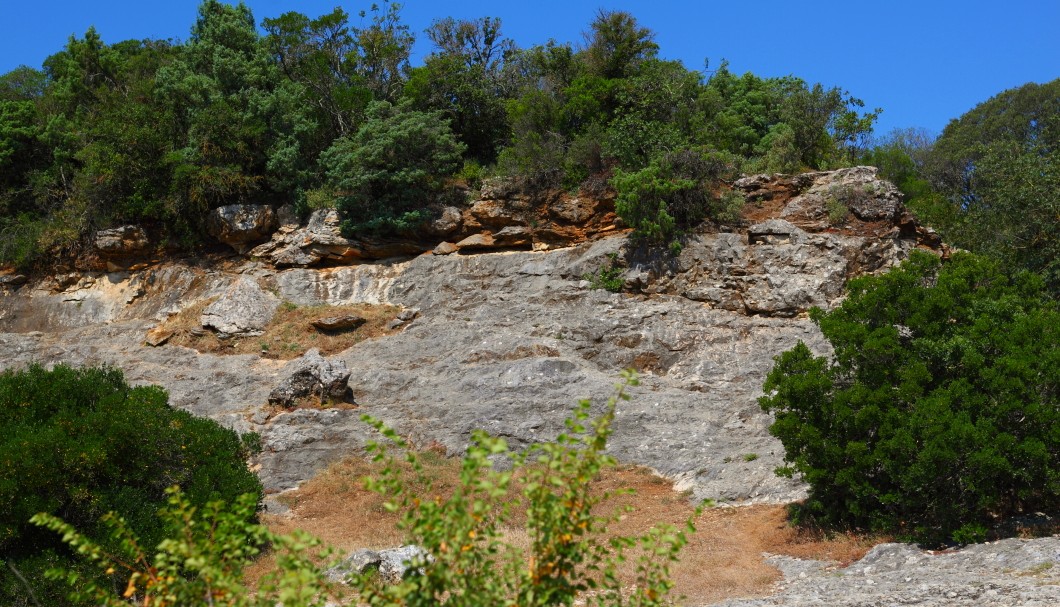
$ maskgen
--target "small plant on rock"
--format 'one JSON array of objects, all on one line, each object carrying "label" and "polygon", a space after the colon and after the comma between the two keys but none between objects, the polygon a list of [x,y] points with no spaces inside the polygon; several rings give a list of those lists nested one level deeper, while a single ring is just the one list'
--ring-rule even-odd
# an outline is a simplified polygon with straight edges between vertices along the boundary
[{"label": "small plant on rock", "polygon": [[595,272],[583,274],[583,279],[589,281],[591,289],[604,289],[611,292],[617,293],[622,291],[625,285],[625,281],[622,277],[623,269],[618,263],[618,253],[611,253],[608,257],[608,261]]}]

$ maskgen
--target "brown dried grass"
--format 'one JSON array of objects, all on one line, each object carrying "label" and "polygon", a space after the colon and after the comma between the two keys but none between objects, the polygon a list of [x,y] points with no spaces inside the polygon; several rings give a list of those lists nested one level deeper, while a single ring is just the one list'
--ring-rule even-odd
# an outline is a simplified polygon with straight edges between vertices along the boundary
[{"label": "brown dried grass", "polygon": [[[786,507],[781,505],[708,508],[695,521],[697,532],[691,535],[678,563],[673,566],[674,596],[685,596],[684,603],[701,603],[769,594],[780,573],[764,562],[764,553],[832,561],[845,565],[861,557],[874,545],[888,538],[840,534],[832,536],[796,529],[787,523]],[[264,522],[274,531],[285,534],[299,528],[310,533],[344,554],[356,549],[393,547],[407,542],[396,526],[399,516],[384,510],[384,498],[365,489],[362,478],[378,473],[379,465],[361,458],[351,458],[336,464],[281,499],[292,508],[288,515],[264,515]],[[695,512],[686,495],[674,491],[671,482],[639,467],[619,467],[607,470],[595,481],[594,492],[631,489],[633,493],[615,495],[607,507],[628,510],[608,528],[611,536],[642,534],[655,524],[664,523],[682,526]],[[426,452],[422,459],[434,485],[432,493],[445,496],[458,482],[460,460],[443,456],[436,452]],[[504,538],[515,547],[526,548],[530,539],[519,525],[525,516],[516,510]],[[271,566],[268,559],[262,559],[247,572],[252,581]],[[413,487],[414,491],[425,491],[425,487]]]},{"label": "brown dried grass", "polygon": [[[286,301],[281,305],[261,336],[221,339],[212,331],[202,329],[200,319],[202,312],[214,299],[207,299],[191,305],[162,323],[162,329],[175,332],[167,343],[188,347],[204,353],[223,354],[256,354],[266,358],[287,360],[299,357],[311,348],[318,348],[323,356],[328,356],[341,352],[362,341],[392,333],[386,326],[400,310],[396,306],[361,304],[337,306],[321,305],[301,307]],[[321,331],[312,326],[312,321],[331,316],[340,316],[347,314],[358,315],[366,319],[365,323],[353,330],[332,332]]]}]

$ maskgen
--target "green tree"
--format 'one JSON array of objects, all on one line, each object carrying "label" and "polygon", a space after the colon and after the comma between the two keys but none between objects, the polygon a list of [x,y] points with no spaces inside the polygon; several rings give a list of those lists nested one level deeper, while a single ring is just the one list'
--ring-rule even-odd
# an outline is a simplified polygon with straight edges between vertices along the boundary
[{"label": "green tree", "polygon": [[341,138],[321,156],[321,162],[326,169],[330,184],[339,194],[337,207],[343,219],[343,231],[348,234],[366,230],[389,231],[413,227],[428,219],[427,208],[444,188],[444,178],[460,168],[464,146],[456,140],[446,121],[439,114],[414,110],[407,103],[396,106],[383,101],[371,104],[365,122],[352,137]]},{"label": "green tree", "polygon": [[915,253],[908,261],[884,275],[852,279],[847,300],[830,313],[815,309],[810,314],[835,351],[831,357],[815,357],[803,343],[779,356],[766,381],[760,406],[777,417],[769,431],[783,442],[787,466],[777,472],[801,475],[812,487],[800,514],[820,522],[866,529],[883,529],[934,544],[980,540],[993,523],[1025,513],[1056,511],[1060,495],[1060,312],[1037,276],[1026,272],[1007,275],[994,260],[958,253],[945,263],[927,253]]},{"label": "green tree", "polygon": [[426,58],[423,66],[413,70],[405,89],[406,94],[418,109],[426,111],[442,111],[458,140],[466,146],[468,157],[487,165],[495,160],[500,146],[507,140],[509,129],[501,77],[505,60],[514,50],[514,42],[502,36],[500,19],[484,18],[476,20],[458,20],[447,18],[433,23],[427,31],[427,36],[435,45],[435,52]]},{"label": "green tree", "polygon": [[954,245],[993,256],[1013,265],[1042,273],[1054,293],[1060,293],[1060,83],[1059,79],[1045,84],[1029,84],[1005,91],[979,105],[946,126],[928,156],[925,172],[934,187],[948,202],[946,213],[939,213],[940,225],[936,226],[945,238]]},{"label": "green tree", "polygon": [[[119,371],[111,369],[73,369],[59,365],[50,371],[38,366],[0,374],[0,424],[5,429],[0,441],[0,563],[0,603],[16,606],[31,605],[28,587],[44,605],[63,605],[61,584],[45,581],[44,571],[54,566],[75,567],[76,563],[55,536],[29,525],[30,516],[42,512],[58,515],[106,546],[107,534],[99,518],[110,510],[120,514],[146,545],[153,546],[163,538],[163,526],[155,512],[166,502],[165,489],[179,483],[192,504],[200,505],[218,497],[228,501],[248,492],[260,498],[261,484],[245,464],[249,449],[237,435],[213,422],[169,407],[166,393],[156,386],[129,387]],[[109,586],[106,578],[79,568],[84,575]]]}]

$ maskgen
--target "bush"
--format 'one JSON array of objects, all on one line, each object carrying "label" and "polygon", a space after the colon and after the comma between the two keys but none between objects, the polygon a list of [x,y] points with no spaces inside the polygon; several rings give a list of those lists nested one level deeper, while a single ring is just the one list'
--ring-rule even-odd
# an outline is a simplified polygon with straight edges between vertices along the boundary
[{"label": "bush", "polygon": [[[165,503],[165,488],[179,483],[192,504],[202,504],[216,496],[230,500],[243,493],[261,494],[261,484],[245,465],[247,450],[236,433],[168,406],[166,391],[154,386],[128,387],[120,371],[108,368],[75,370],[61,365],[50,371],[36,365],[24,371],[0,373],[0,468],[0,559],[0,605],[28,605],[26,584],[33,588],[39,600],[48,605],[63,605],[58,585],[43,580],[43,570],[55,565],[74,566],[58,539],[28,524],[30,516],[41,512],[59,515],[94,539],[104,537],[99,520],[107,511],[117,511],[149,546],[162,539],[163,527],[155,512]],[[26,579],[25,584],[12,572],[16,570]]]},{"label": "bush", "polygon": [[[115,576],[122,581],[116,585],[103,584],[77,571],[52,570],[47,574],[50,579],[68,584],[72,590],[72,599],[83,603],[108,607],[128,607],[130,600],[143,605],[183,607],[208,606],[247,607],[310,607],[324,604],[324,577],[311,559],[325,559],[329,552],[312,553],[320,543],[306,534],[276,535],[254,520],[259,495],[245,493],[229,505],[217,499],[197,508],[176,486],[167,491],[168,501],[158,516],[165,526],[165,536],[153,554],[145,553],[145,544],[122,518],[111,511],[101,521],[110,529],[110,540],[117,548],[110,552],[56,516],[42,513],[34,516],[31,522],[62,535],[65,541],[104,576]],[[263,576],[253,594],[243,583],[244,569],[267,548],[275,552],[277,569]]]},{"label": "bush", "polygon": [[787,475],[799,472],[812,488],[800,513],[827,524],[885,530],[933,544],[981,539],[988,527],[1007,517],[1040,511],[1056,514],[1060,499],[1060,312],[1038,277],[1028,273],[1006,275],[995,262],[967,254],[956,254],[947,264],[926,253],[914,253],[909,260],[885,275],[851,280],[848,300],[830,313],[815,309],[810,315],[835,350],[831,358],[815,357],[804,343],[779,356],[765,383],[760,405],[777,416],[769,431],[783,442],[788,467],[777,471]]},{"label": "bush", "polygon": [[[377,445],[372,448],[388,464],[381,477],[371,486],[394,499],[387,507],[404,513],[401,524],[413,542],[425,548],[430,557],[420,557],[409,564],[423,572],[394,585],[381,585],[372,577],[361,578],[362,598],[369,606],[437,605],[441,596],[450,607],[513,604],[529,606],[570,605],[579,597],[599,605],[663,605],[672,584],[668,579],[669,567],[686,541],[685,532],[664,524],[639,537],[619,537],[603,543],[600,538],[609,524],[621,515],[603,508],[608,495],[594,495],[589,488],[600,470],[616,463],[605,451],[617,402],[628,398],[624,388],[637,383],[632,373],[625,373],[626,382],[618,388],[601,416],[591,420],[591,402],[582,401],[555,442],[536,445],[521,453],[511,453],[504,440],[476,431],[462,465],[460,484],[449,498],[423,499],[431,493],[431,480],[413,453],[407,449],[404,456],[417,476],[416,485],[427,489],[415,495],[401,477],[400,467]],[[525,528],[531,544],[525,556],[501,540],[502,531],[518,498],[526,507]],[[633,548],[640,550],[633,594],[616,578],[617,567]],[[401,448],[408,446],[376,420],[372,423]],[[512,470],[500,471],[494,462],[509,459],[515,463]],[[513,501],[509,487],[521,489]]]},{"label": "bush", "polygon": [[[653,606],[667,604],[669,566],[685,542],[685,532],[663,524],[641,537],[618,537],[602,542],[607,525],[622,514],[605,510],[607,496],[590,491],[591,482],[602,469],[615,463],[605,452],[617,401],[627,398],[624,388],[637,382],[630,372],[599,418],[591,419],[589,401],[583,401],[567,421],[567,430],[553,443],[537,445],[520,454],[511,453],[504,441],[476,430],[462,465],[459,484],[447,499],[432,494],[432,479],[416,454],[383,423],[364,417],[403,450],[408,467],[398,462],[379,444],[369,448],[387,464],[381,476],[368,485],[391,499],[386,508],[403,513],[401,525],[411,541],[426,549],[427,555],[408,563],[410,572],[399,584],[385,585],[371,570],[351,580],[359,605],[402,606],[571,605],[578,598],[597,605]],[[244,497],[236,502],[234,514],[227,514],[219,503],[211,503],[196,513],[179,493],[173,491],[163,516],[169,531],[152,560],[116,516],[106,518],[121,546],[117,559],[55,516],[35,516],[35,522],[57,532],[99,569],[120,571],[121,582],[111,588],[88,584],[79,576],[56,571],[51,577],[65,579],[101,605],[121,607],[121,589],[146,604],[197,607],[209,605],[309,607],[323,604],[325,585],[317,562],[325,556],[308,553],[317,544],[306,537],[280,537],[245,521],[255,501]],[[279,549],[278,570],[251,595],[242,584],[242,569],[266,541]],[[525,528],[531,544],[526,555],[502,541],[502,529],[512,523],[513,493],[526,505]],[[638,550],[635,586],[622,585],[615,573],[633,549]],[[514,460],[514,469],[503,471],[493,463]],[[416,478],[406,478],[409,467]]]},{"label": "bush", "polygon": [[321,155],[321,164],[326,168],[330,185],[339,193],[337,207],[343,219],[343,232],[348,235],[361,231],[390,232],[413,228],[429,218],[428,208],[445,186],[444,178],[459,169],[465,146],[456,140],[446,120],[437,112],[419,112],[405,105],[394,106],[387,102],[376,102],[369,107],[367,119],[354,136],[339,139]]},{"label": "bush", "polygon": [[633,172],[616,171],[611,183],[617,192],[616,212],[634,231],[634,236],[654,244],[669,244],[672,250],[680,251],[679,235],[709,218],[719,221],[730,221],[736,219],[743,201],[737,194],[715,194],[724,178],[733,176],[734,160],[730,155],[719,153],[705,153],[695,150],[684,150],[666,154],[643,169]]}]

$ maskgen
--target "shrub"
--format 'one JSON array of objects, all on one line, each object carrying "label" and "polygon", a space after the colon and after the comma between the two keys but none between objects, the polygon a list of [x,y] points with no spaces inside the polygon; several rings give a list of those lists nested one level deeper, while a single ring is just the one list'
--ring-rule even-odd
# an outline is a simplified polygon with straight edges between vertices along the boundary
[{"label": "shrub", "polygon": [[766,381],[760,405],[777,416],[769,431],[783,442],[787,467],[777,471],[787,475],[798,473],[812,486],[800,513],[826,523],[891,531],[929,543],[977,540],[999,519],[1035,511],[1056,512],[1060,497],[1060,313],[1038,277],[1027,273],[1006,275],[995,262],[967,254],[956,254],[947,264],[926,253],[918,253],[886,275],[853,279],[847,300],[831,313],[813,309],[811,316],[835,350],[831,358],[815,357],[804,343],[779,356]]},{"label": "shrub", "polygon": [[369,107],[367,120],[353,136],[339,139],[321,155],[321,163],[326,169],[330,185],[339,193],[337,207],[343,219],[343,231],[348,235],[361,231],[390,232],[413,228],[429,218],[427,208],[443,189],[445,177],[459,169],[465,146],[457,141],[448,125],[439,112],[422,112],[411,109],[407,104],[394,106],[387,102],[376,102]]},{"label": "shrub", "polygon": [[[383,474],[370,486],[394,499],[387,507],[403,513],[400,525],[431,557],[416,557],[409,565],[419,575],[410,575],[397,585],[382,585],[373,577],[361,578],[361,599],[371,606],[435,606],[443,599],[448,607],[515,604],[523,606],[572,605],[577,597],[599,605],[663,605],[670,587],[669,567],[686,541],[685,532],[663,524],[641,537],[617,537],[605,543],[599,538],[620,513],[607,513],[604,504],[609,494],[593,495],[589,483],[605,467],[616,463],[605,451],[617,402],[628,398],[624,388],[637,382],[631,372],[625,373],[626,383],[618,387],[600,418],[590,419],[591,402],[582,401],[555,442],[536,445],[521,453],[511,453],[504,440],[476,431],[463,463],[459,485],[449,498],[431,497],[431,480],[415,454],[406,448],[404,456],[418,478],[414,484],[427,489],[414,494],[402,479],[400,466],[378,445],[373,446],[377,459],[387,461]],[[531,543],[525,556],[501,540],[501,531],[512,511],[511,486],[517,486],[526,511],[525,528]],[[617,566],[633,548],[640,549],[634,589],[623,588],[616,574]],[[407,445],[380,422],[371,421],[389,439],[404,449]],[[515,463],[512,470],[500,471],[493,461],[509,459]]]},{"label": "shrub", "polygon": [[[429,554],[407,563],[412,574],[396,585],[385,585],[370,571],[352,580],[360,605],[403,606],[572,605],[577,597],[598,605],[652,606],[666,604],[669,567],[686,541],[684,531],[661,525],[641,537],[618,537],[605,542],[599,539],[620,513],[605,513],[606,497],[590,491],[590,483],[603,468],[616,463],[605,452],[617,401],[628,398],[624,388],[637,382],[630,371],[600,417],[591,420],[589,400],[581,402],[557,440],[514,455],[503,441],[477,430],[462,464],[459,484],[447,500],[432,494],[433,480],[421,460],[394,432],[372,418],[364,417],[402,450],[409,467],[398,463],[380,444],[369,446],[378,460],[387,462],[381,476],[368,485],[391,499],[386,508],[403,512],[401,527]],[[170,489],[169,506],[162,513],[168,532],[151,561],[125,523],[112,514],[105,517],[120,548],[110,554],[55,516],[38,515],[34,522],[62,534],[69,544],[101,570],[119,572],[121,582],[110,588],[74,574],[55,571],[49,575],[78,587],[80,596],[107,607],[126,605],[118,594],[152,605],[263,607],[281,603],[288,607],[316,606],[323,603],[325,584],[317,563],[327,555],[309,553],[318,544],[306,536],[280,537],[247,520],[255,502],[252,496],[241,496],[230,513],[215,501],[196,511],[182,494]],[[242,583],[242,569],[267,541],[278,551],[277,570],[251,595]],[[531,543],[526,556],[501,540],[501,532],[513,511],[513,487],[526,505],[526,528]],[[639,549],[634,587],[622,587],[615,573],[631,549]],[[515,467],[503,472],[493,462],[510,458]],[[405,473],[410,467],[416,478],[410,482]]]},{"label": "shrub", "polygon": [[[328,551],[312,552],[320,543],[306,534],[277,535],[254,521],[258,498],[256,494],[244,494],[228,505],[218,499],[196,507],[176,486],[167,490],[168,501],[158,516],[165,526],[165,537],[151,554],[145,552],[145,544],[122,518],[111,511],[101,521],[110,529],[110,541],[116,547],[108,550],[56,516],[44,513],[33,516],[33,523],[62,535],[65,541],[104,576],[114,576],[122,582],[115,584],[101,584],[94,578],[75,571],[51,570],[47,577],[71,586],[73,600],[102,607],[127,607],[131,602],[158,607],[224,606],[229,607],[310,607],[324,604],[324,576],[311,559],[327,559]],[[267,548],[275,552],[277,569],[265,575],[253,593],[243,583],[244,569]]]},{"label": "shrub", "polygon": [[[165,488],[180,483],[192,504],[202,504],[215,496],[228,500],[247,492],[260,496],[261,484],[245,465],[248,450],[237,435],[215,423],[169,407],[165,391],[155,386],[128,387],[119,371],[110,368],[76,370],[60,365],[49,371],[36,365],[24,371],[0,374],[0,473],[0,561],[0,605],[27,605],[27,583],[45,605],[62,605],[58,586],[42,579],[44,570],[54,565],[74,566],[58,539],[28,524],[30,516],[42,512],[59,515],[95,539],[104,536],[98,519],[111,510],[123,516],[148,546],[162,539],[162,525],[155,513],[165,502]],[[25,584],[13,572],[17,570],[26,580]]]},{"label": "shrub", "polygon": [[617,169],[611,183],[617,192],[616,212],[634,231],[634,236],[654,244],[668,244],[673,249],[680,250],[678,235],[708,218],[720,221],[731,221],[737,217],[743,201],[741,196],[729,194],[715,194],[723,179],[732,176],[734,162],[730,155],[687,150],[667,154],[639,171],[625,172]]},{"label": "shrub", "polygon": [[603,265],[595,272],[583,274],[583,280],[587,280],[590,284],[590,288],[595,289],[603,289],[612,292],[617,293],[622,291],[625,285],[625,281],[622,275],[624,270],[618,262],[618,253],[613,253],[608,256],[608,262]]}]

